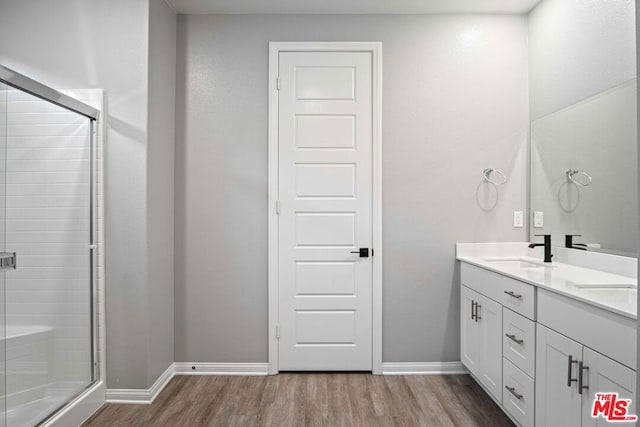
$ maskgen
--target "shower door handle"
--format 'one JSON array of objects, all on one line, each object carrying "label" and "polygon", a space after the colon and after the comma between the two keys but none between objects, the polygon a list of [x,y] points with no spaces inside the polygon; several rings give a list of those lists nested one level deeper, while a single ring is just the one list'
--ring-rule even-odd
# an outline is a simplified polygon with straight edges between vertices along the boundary
[{"label": "shower door handle", "polygon": [[15,252],[0,252],[0,270],[12,269],[16,269],[17,260],[17,256]]}]

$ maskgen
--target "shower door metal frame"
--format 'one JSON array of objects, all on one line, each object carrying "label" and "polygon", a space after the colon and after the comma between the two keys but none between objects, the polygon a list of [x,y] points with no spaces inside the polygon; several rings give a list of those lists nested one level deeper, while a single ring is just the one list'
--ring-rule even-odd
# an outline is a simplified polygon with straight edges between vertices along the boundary
[{"label": "shower door metal frame", "polygon": [[101,380],[102,362],[99,356],[98,316],[97,283],[98,276],[96,271],[98,254],[96,238],[97,234],[96,176],[97,166],[97,125],[100,112],[99,110],[2,65],[0,65],[0,82],[83,116],[89,119],[90,132],[89,151],[90,171],[89,200],[89,258],[90,309],[91,353],[90,363],[91,369],[91,380],[82,389],[40,421],[38,425],[46,425],[67,408],[84,397],[85,393],[94,388]]},{"label": "shower door metal frame", "polygon": [[67,95],[61,93],[54,89],[42,84],[11,69],[4,66],[0,65],[0,79],[9,85],[52,103],[87,117],[93,120],[97,120],[99,115],[99,110],[92,107]]}]

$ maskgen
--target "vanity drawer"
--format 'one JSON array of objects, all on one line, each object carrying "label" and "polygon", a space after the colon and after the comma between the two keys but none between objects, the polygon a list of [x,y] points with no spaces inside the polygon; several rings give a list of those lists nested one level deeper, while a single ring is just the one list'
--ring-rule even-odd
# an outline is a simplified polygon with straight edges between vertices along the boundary
[{"label": "vanity drawer", "polygon": [[498,297],[498,301],[505,307],[514,311],[531,320],[535,320],[535,290],[534,286],[506,277],[504,279],[501,283],[501,288]]},{"label": "vanity drawer", "polygon": [[508,309],[503,308],[503,356],[524,372],[530,377],[535,378],[535,323],[532,321]]},{"label": "vanity drawer", "polygon": [[499,284],[504,278],[504,276],[482,268],[463,262],[461,264],[461,280],[462,284],[480,293],[495,299],[492,295],[494,290],[501,286]]},{"label": "vanity drawer", "polygon": [[527,375],[515,366],[508,360],[503,357],[503,395],[502,404],[505,410],[523,427],[534,427],[534,380]]},{"label": "vanity drawer", "polygon": [[525,283],[497,273],[463,262],[461,264],[461,282],[466,286],[500,303],[504,306],[530,319],[535,320],[535,287]]}]

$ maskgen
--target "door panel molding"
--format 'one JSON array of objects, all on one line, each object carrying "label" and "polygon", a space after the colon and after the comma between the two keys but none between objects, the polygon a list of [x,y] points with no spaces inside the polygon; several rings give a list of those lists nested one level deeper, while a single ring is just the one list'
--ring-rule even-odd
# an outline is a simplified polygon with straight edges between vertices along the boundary
[{"label": "door panel molding", "polygon": [[279,163],[278,135],[279,55],[282,52],[371,52],[372,64],[372,161],[373,177],[372,219],[373,231],[372,246],[375,252],[372,261],[372,368],[373,374],[382,374],[382,262],[383,258],[382,235],[382,143],[381,113],[382,103],[382,44],[378,42],[269,42],[269,79],[268,88],[269,92],[268,175],[269,186],[268,197],[268,350],[269,375],[279,373],[278,359],[278,297],[279,283],[278,270],[279,266],[278,251],[279,242],[278,215],[278,198],[279,184],[278,179]]}]

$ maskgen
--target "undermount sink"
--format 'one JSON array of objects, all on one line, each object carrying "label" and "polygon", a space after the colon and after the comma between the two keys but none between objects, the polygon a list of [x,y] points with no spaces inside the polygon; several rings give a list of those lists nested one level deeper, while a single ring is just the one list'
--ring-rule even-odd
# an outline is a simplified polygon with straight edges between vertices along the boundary
[{"label": "undermount sink", "polygon": [[577,288],[592,290],[602,290],[625,289],[637,289],[637,285],[628,283],[627,284],[619,283],[574,283],[573,286]]},{"label": "undermount sink", "polygon": [[592,295],[596,296],[596,300],[600,301],[604,300],[622,302],[634,305],[637,303],[637,287],[628,287],[624,288],[620,287],[599,287],[597,288],[593,287],[591,288],[586,288],[585,291]]},{"label": "undermount sink", "polygon": [[525,260],[517,258],[483,258],[483,261],[489,263],[493,266],[498,267],[510,268],[529,269],[550,267],[554,267],[551,265],[546,265],[542,263],[538,263]]}]

